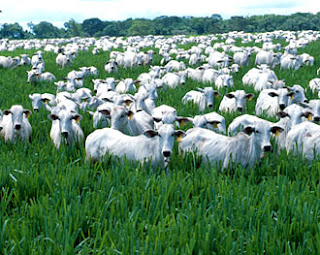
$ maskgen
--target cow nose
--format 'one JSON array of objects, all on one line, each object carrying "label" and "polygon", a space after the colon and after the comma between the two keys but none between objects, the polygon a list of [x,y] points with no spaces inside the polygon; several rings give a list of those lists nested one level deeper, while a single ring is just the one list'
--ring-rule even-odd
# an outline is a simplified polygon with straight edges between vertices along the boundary
[{"label": "cow nose", "polygon": [[238,109],[238,111],[242,112],[243,110],[243,108],[241,107],[236,108]]},{"label": "cow nose", "polygon": [[21,125],[20,124],[16,124],[15,127],[16,130],[20,130],[21,129]]},{"label": "cow nose", "polygon": [[213,107],[213,104],[209,104],[208,107],[211,108]]},{"label": "cow nose", "polygon": [[279,105],[281,110],[284,110],[285,109],[285,105],[283,104],[281,104]]},{"label": "cow nose", "polygon": [[163,151],[163,156],[165,157],[169,157],[171,155],[171,151]]},{"label": "cow nose", "polygon": [[62,136],[66,138],[68,138],[68,132],[61,132]]},{"label": "cow nose", "polygon": [[270,151],[271,151],[271,147],[272,149],[271,145],[265,145],[267,146],[263,146],[265,147],[263,148],[265,152]]},{"label": "cow nose", "polygon": [[94,93],[97,93],[97,90],[95,88]]},{"label": "cow nose", "polygon": [[319,122],[320,121],[320,117],[319,116],[315,116],[317,117],[314,117],[314,121]]}]

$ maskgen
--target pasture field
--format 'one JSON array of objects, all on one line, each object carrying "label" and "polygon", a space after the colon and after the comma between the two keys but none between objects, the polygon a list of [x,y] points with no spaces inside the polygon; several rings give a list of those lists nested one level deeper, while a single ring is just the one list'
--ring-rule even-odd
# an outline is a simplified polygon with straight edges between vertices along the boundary
[{"label": "pasture field", "polygon": [[[214,165],[201,165],[201,159],[193,158],[191,154],[183,158],[178,153],[176,144],[171,159],[168,177],[161,169],[153,169],[146,164],[142,167],[110,158],[97,165],[85,161],[84,142],[81,146],[70,148],[64,146],[57,151],[49,137],[51,122],[47,117],[49,112],[42,108],[38,113],[33,113],[29,119],[33,129],[31,140],[25,143],[6,144],[0,139],[0,254],[194,254],[320,254],[320,161],[309,162],[300,156],[287,155],[284,150],[278,155],[275,149],[250,171],[235,166],[232,172],[219,172]],[[36,85],[27,84],[27,67],[22,66],[14,69],[0,69],[0,109],[4,110],[15,104],[21,104],[32,111],[31,101],[27,96],[32,93],[56,93],[56,87],[47,81]],[[96,66],[99,70],[99,78],[108,77],[103,68],[109,57],[109,52],[92,55],[90,51],[79,53],[72,66],[62,70],[57,67],[54,52],[44,52],[46,71],[52,72],[60,81],[71,70],[84,66]],[[316,71],[320,64],[320,41],[298,50],[300,55],[303,51],[315,57],[315,66],[304,66],[296,71],[282,71],[276,66],[275,71],[279,79],[285,79],[288,86],[299,84],[306,88],[311,79],[316,77]],[[160,91],[156,105],[166,104],[176,107],[179,116],[194,116],[199,110],[191,104],[182,105],[181,99],[186,92],[193,88],[206,86],[187,79],[186,84],[173,90]],[[235,89],[242,89],[255,94],[255,98],[247,104],[247,113],[254,114],[254,107],[258,95],[252,88],[241,85],[241,78],[254,64],[255,54],[252,55],[250,67],[243,67],[234,76]],[[140,73],[148,71],[149,67],[138,67],[131,69],[119,68],[119,73],[112,76],[116,78],[137,78]],[[81,126],[86,136],[93,131],[92,120],[88,113],[82,112]],[[0,55],[11,56],[27,53],[31,55],[34,51],[17,50],[13,52],[1,52]],[[238,114],[224,114],[227,126]],[[305,93],[308,99],[318,98],[308,88]],[[89,76],[84,83],[86,87],[93,89],[93,84]],[[221,96],[215,103],[214,110],[218,111]],[[156,55],[154,65],[159,64],[161,57]],[[221,94],[231,91],[222,89]],[[193,44],[180,46],[190,48]],[[189,123],[183,129],[192,127]]]}]

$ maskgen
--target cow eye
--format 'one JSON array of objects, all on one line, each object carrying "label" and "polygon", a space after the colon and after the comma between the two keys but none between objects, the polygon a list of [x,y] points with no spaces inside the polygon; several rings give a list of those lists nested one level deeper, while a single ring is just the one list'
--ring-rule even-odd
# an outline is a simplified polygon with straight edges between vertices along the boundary
[{"label": "cow eye", "polygon": [[259,133],[261,133],[257,130],[254,132]]}]

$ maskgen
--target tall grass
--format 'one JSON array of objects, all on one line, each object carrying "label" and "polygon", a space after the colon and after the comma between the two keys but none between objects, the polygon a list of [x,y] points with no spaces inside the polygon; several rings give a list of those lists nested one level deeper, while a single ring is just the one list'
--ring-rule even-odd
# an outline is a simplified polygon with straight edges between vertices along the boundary
[{"label": "tall grass", "polygon": [[[33,130],[31,140],[25,143],[6,144],[0,139],[0,254],[242,254],[318,254],[320,250],[319,219],[320,207],[320,164],[317,160],[310,162],[299,156],[287,155],[285,151],[278,155],[275,150],[267,155],[259,164],[249,171],[235,165],[232,172],[220,172],[215,165],[202,165],[200,159],[188,153],[184,159],[179,155],[175,144],[168,177],[160,168],[153,169],[147,165],[142,166],[120,161],[109,157],[102,163],[95,165],[85,162],[84,144],[73,148],[62,147],[58,152],[49,138],[51,124],[46,110],[41,110],[29,117]],[[28,94],[36,92],[55,93],[56,89],[52,83],[27,84],[27,66],[10,70],[0,69],[0,109],[7,109],[13,104],[21,104],[26,108],[32,109]],[[101,79],[111,75],[104,74],[103,66],[110,56],[107,51],[95,56],[88,52],[80,52],[72,67],[61,70],[56,66],[54,53],[45,53],[46,70],[51,72],[61,79],[71,70],[84,66],[96,66],[99,70]],[[176,108],[180,116],[193,116],[199,112],[192,104],[182,105],[181,98],[188,90],[208,85],[187,80],[185,85],[174,90],[160,91],[157,105],[165,103]],[[314,56],[316,60],[315,66],[302,68],[295,72],[274,69],[280,79],[286,79],[287,85],[299,84],[306,87],[310,79],[314,78],[320,57],[319,42],[315,42],[301,50]],[[247,113],[253,114],[257,93],[241,84],[241,78],[253,65],[254,59],[250,66],[242,68],[234,77],[235,89],[243,89],[256,95],[255,99],[248,103]],[[142,72],[148,71],[148,66],[125,70],[121,68],[115,78],[137,77]],[[81,124],[86,136],[93,131],[91,118],[85,112]],[[225,114],[227,124],[240,114]],[[14,56],[25,52],[17,50],[1,54]],[[89,77],[84,85],[92,89],[92,83]],[[215,102],[214,110],[217,111],[222,97]],[[307,90],[308,99],[318,97]],[[160,63],[160,57],[156,55],[155,64]],[[223,95],[228,91],[220,90]]]}]

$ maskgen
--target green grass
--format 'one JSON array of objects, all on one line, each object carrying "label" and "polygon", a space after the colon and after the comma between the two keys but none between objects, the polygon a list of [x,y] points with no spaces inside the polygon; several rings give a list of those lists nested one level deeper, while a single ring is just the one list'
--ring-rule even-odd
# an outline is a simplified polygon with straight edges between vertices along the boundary
[{"label": "green grass", "polygon": [[[318,161],[309,162],[300,156],[287,155],[285,151],[278,155],[275,149],[250,171],[235,166],[232,172],[222,173],[213,165],[202,165],[200,159],[188,154],[185,159],[178,155],[175,145],[168,177],[160,168],[153,169],[146,165],[142,167],[108,157],[105,162],[95,165],[85,162],[84,144],[71,148],[62,147],[58,152],[49,138],[51,124],[46,110],[41,110],[29,118],[33,131],[30,142],[13,144],[6,144],[0,139],[0,254],[244,254],[320,254],[319,216],[320,212],[320,165]],[[4,110],[15,104],[22,104],[25,108],[32,109],[28,94],[38,92],[55,93],[56,89],[52,83],[27,84],[27,66],[10,70],[0,69],[0,108]],[[110,55],[106,52],[95,56],[88,52],[80,52],[72,67],[61,70],[56,66],[54,53],[45,53],[46,70],[51,72],[61,79],[71,70],[84,66],[96,66],[99,70],[101,79],[107,77],[103,68]],[[188,90],[207,85],[187,80],[186,84],[173,90],[159,91],[158,105],[165,103],[176,108],[180,116],[193,116],[199,112],[192,104],[182,105],[181,99]],[[279,79],[286,79],[288,85],[299,84],[306,87],[310,79],[315,78],[320,54],[320,42],[315,42],[298,51],[310,53],[316,60],[315,66],[302,68],[294,73],[275,69]],[[240,72],[234,75],[235,88],[255,93],[255,98],[248,105],[247,113],[253,114],[257,95],[252,89],[241,85],[241,77],[253,66],[254,55],[250,67],[241,68]],[[148,66],[125,70],[121,68],[115,78],[137,77],[142,72],[148,71]],[[93,131],[90,116],[82,112],[81,126],[86,136]],[[225,114],[227,126],[239,114]],[[17,50],[0,54],[16,56],[25,51]],[[88,77],[85,81],[85,87],[93,88],[92,80]],[[221,96],[215,103],[214,110],[218,111]],[[318,97],[307,90],[308,99]],[[159,63],[161,58],[157,55],[154,63]],[[188,48],[193,44],[182,46]]]}]

